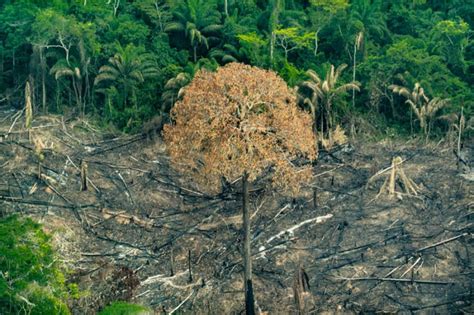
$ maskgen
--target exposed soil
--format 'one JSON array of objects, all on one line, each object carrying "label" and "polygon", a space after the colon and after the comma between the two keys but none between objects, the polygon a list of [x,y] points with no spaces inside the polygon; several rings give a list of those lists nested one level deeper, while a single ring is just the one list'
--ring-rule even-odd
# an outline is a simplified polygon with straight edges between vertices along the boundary
[{"label": "exposed soil", "polygon": [[[161,138],[147,139],[142,136],[119,136],[104,134],[83,121],[64,122],[62,118],[51,116],[35,120],[29,136],[22,128],[22,116],[13,124],[18,113],[5,109],[0,114],[0,214],[25,213],[42,222],[53,235],[61,258],[72,272],[71,281],[79,282],[85,297],[70,303],[75,314],[93,314],[113,300],[128,300],[150,306],[158,312],[173,312],[203,314],[238,314],[243,312],[240,197],[238,181],[224,187],[221,195],[209,196],[170,167]],[[375,142],[358,141],[331,153],[323,152],[314,168],[317,204],[313,202],[313,188],[305,187],[300,195],[293,198],[265,188],[265,178],[252,186],[254,282],[258,307],[269,314],[297,313],[294,290],[304,290],[298,283],[307,275],[309,287],[308,292],[300,292],[306,313],[409,312],[472,313],[473,264],[472,259],[474,200],[472,174],[458,175],[452,148],[444,143],[404,142],[400,140]],[[392,157],[402,157],[404,171],[420,188],[418,195],[406,195],[398,184],[393,198],[384,193],[376,198],[385,177],[381,176],[366,184],[375,173],[390,166]],[[83,159],[88,165],[88,191],[80,191],[80,164]],[[464,145],[472,159],[473,141]]]}]

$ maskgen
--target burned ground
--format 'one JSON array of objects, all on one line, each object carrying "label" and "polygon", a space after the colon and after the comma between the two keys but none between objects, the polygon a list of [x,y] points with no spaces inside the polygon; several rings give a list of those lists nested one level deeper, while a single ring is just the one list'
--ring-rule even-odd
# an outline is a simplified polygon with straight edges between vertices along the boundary
[{"label": "burned ground", "polygon": [[[204,314],[242,313],[243,309],[239,180],[226,186],[221,194],[213,196],[206,195],[188,179],[170,168],[164,145],[158,137],[152,140],[139,136],[118,136],[102,132],[83,121],[68,121],[52,116],[36,119],[29,135],[21,130],[17,112],[4,110],[0,116],[0,207],[2,215],[17,213],[33,216],[52,232],[60,257],[71,272],[71,281],[78,282],[85,296],[70,303],[75,314],[92,314],[113,300],[127,300],[148,305],[158,311]],[[350,149],[322,152],[314,168],[316,193],[312,187],[305,187],[298,197],[285,196],[268,188],[263,178],[252,187],[254,278],[258,308],[271,314],[296,313],[295,290],[301,298],[308,313],[397,312],[434,311],[438,313],[459,313],[472,311],[472,249],[473,183],[468,176],[459,177],[451,147],[445,144],[423,144],[419,142],[391,141],[368,142],[359,140]],[[391,198],[383,194],[376,199],[383,177],[367,182],[377,172],[388,167],[395,156],[402,157],[405,173],[421,188],[417,197],[400,193]],[[80,169],[81,161],[87,162],[88,191],[81,191]],[[472,142],[464,146],[472,150]]]}]

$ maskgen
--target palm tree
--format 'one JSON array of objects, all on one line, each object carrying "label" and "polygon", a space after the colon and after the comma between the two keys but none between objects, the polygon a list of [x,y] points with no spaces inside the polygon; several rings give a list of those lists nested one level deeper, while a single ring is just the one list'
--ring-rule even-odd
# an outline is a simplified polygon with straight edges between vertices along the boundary
[{"label": "palm tree", "polygon": [[420,108],[419,112],[415,112],[417,116],[420,120],[420,127],[422,123],[421,117],[424,117],[424,121],[422,126],[428,141],[431,130],[433,126],[433,119],[438,111],[442,108],[449,104],[450,100],[448,99],[443,99],[436,97],[432,99],[421,108]]},{"label": "palm tree", "polygon": [[[313,82],[305,81],[300,86],[296,86],[295,89],[298,99],[298,103],[309,107],[313,122],[313,131],[316,135],[317,131],[317,113],[319,105],[319,99],[318,94],[313,91],[319,87],[313,86]],[[311,92],[309,96],[305,94],[301,89],[303,86],[308,88]]]},{"label": "palm tree", "polygon": [[161,112],[168,112],[177,100],[179,100],[184,94],[184,87],[190,83],[193,77],[193,76],[186,72],[180,72],[174,77],[167,81],[164,87],[164,91],[161,97],[162,103]]},{"label": "palm tree", "polygon": [[217,39],[215,36],[223,27],[220,23],[220,13],[217,11],[215,3],[207,0],[186,0],[184,1],[180,1],[173,13],[174,20],[166,25],[165,30],[167,32],[175,32],[182,33],[188,39],[193,51],[193,58],[194,62],[197,62],[197,49],[202,46],[209,50],[209,41]]},{"label": "palm tree", "polygon": [[365,42],[370,39],[378,38],[376,39],[383,39],[389,32],[386,23],[386,18],[381,10],[382,0],[354,0],[351,4],[351,17],[355,26],[358,28],[358,32],[364,32],[362,47],[365,56]]},{"label": "palm tree", "polygon": [[388,87],[393,93],[398,94],[406,98],[406,103],[410,105],[410,115],[411,135],[413,132],[413,121],[412,117],[413,111],[413,107],[418,108],[416,107],[422,106],[423,101],[428,102],[428,99],[424,92],[424,90],[419,83],[415,83],[413,91],[411,92],[406,88],[402,86],[394,85],[389,85]]},{"label": "palm tree", "polygon": [[86,114],[85,113],[85,103],[83,99],[83,77],[82,72],[80,66],[73,61],[69,61],[65,59],[61,59],[50,69],[50,74],[54,75],[55,79],[58,80],[61,78],[70,78],[72,87],[76,101],[77,106],[81,109],[82,115]]},{"label": "palm tree", "polygon": [[414,86],[413,91],[409,91],[406,87],[395,85],[390,85],[389,88],[391,90],[395,93],[406,98],[406,103],[410,104],[413,107],[417,108],[417,107],[422,105],[424,101],[425,102],[428,102],[429,100],[420,84],[421,83],[416,82]]},{"label": "palm tree", "polygon": [[[311,96],[307,98],[304,98],[304,103],[310,106],[314,121],[316,125],[316,112],[318,107],[320,108],[321,112],[320,116],[321,132],[325,132],[329,134],[329,130],[334,126],[334,119],[332,109],[335,98],[347,91],[351,90],[355,90],[359,91],[360,84],[355,81],[348,83],[338,85],[338,80],[342,72],[347,66],[345,63],[336,68],[332,64],[326,74],[324,80],[313,70],[309,70],[306,72],[309,80],[302,82],[300,86],[309,89]],[[326,123],[326,128],[324,131],[324,120]]]},{"label": "palm tree", "polygon": [[243,52],[242,48],[239,49],[235,46],[231,44],[225,44],[220,48],[213,48],[210,52],[209,56],[216,59],[222,63],[220,64],[224,64],[232,62],[238,62],[238,61],[243,59],[244,52]]},{"label": "palm tree", "polygon": [[95,79],[94,84],[95,86],[104,81],[111,81],[113,86],[114,84],[121,93],[122,106],[126,106],[129,98],[131,96],[133,104],[137,107],[136,93],[138,86],[146,80],[157,75],[158,71],[154,58],[150,55],[145,53],[133,45],[127,45],[124,49],[119,45],[119,50],[113,57],[109,58],[109,64],[103,66],[99,69],[99,73]]},{"label": "palm tree", "polygon": [[156,25],[160,33],[164,32],[165,26],[167,22],[171,19],[171,13],[169,9],[169,1],[163,0],[135,0],[134,4],[138,9],[150,18],[152,23]]},{"label": "palm tree", "polygon": [[391,90],[395,93],[406,98],[405,103],[409,104],[412,111],[414,112],[418,119],[420,124],[420,127],[425,135],[427,140],[429,139],[429,135],[432,127],[432,121],[434,117],[439,110],[444,107],[449,103],[449,99],[443,99],[436,97],[430,100],[426,95],[421,85],[417,82],[411,92],[406,88],[401,86],[395,85],[390,85],[389,88]]}]

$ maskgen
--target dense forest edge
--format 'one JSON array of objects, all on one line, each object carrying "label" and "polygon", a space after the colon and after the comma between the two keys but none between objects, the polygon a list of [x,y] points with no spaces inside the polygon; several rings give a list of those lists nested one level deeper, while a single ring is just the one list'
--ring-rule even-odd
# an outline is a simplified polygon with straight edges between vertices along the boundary
[{"label": "dense forest edge", "polygon": [[[12,197],[9,180],[7,190],[0,183],[0,202],[21,202],[37,191],[36,180],[48,194],[55,194],[76,212],[78,204],[112,205],[109,188],[95,187],[90,178],[104,174],[105,161],[129,171],[124,177],[115,169],[128,197],[127,202],[117,201],[117,208],[129,202],[138,210],[128,186],[149,189],[132,161],[120,165],[109,150],[125,155],[140,151],[139,141],[165,155],[153,160],[148,152],[139,158],[148,167],[147,176],[166,176],[166,185],[155,178],[151,179],[185,196],[175,211],[190,211],[192,203],[221,201],[219,211],[239,208],[234,199],[243,197],[244,217],[249,198],[270,195],[269,164],[263,164],[249,179],[267,187],[248,191],[247,180],[253,163],[237,159],[239,166],[223,166],[232,153],[214,154],[213,167],[202,168],[203,182],[195,175],[202,162],[190,153],[195,146],[187,132],[202,125],[185,124],[207,103],[189,102],[202,96],[227,95],[227,88],[238,87],[238,77],[261,82],[275,104],[296,103],[295,109],[279,112],[262,106],[254,110],[255,117],[278,117],[286,138],[273,141],[280,146],[274,156],[266,155],[283,184],[276,191],[296,189],[299,194],[288,203],[293,211],[302,199],[320,200],[331,201],[328,191],[346,194],[341,199],[380,183],[381,189],[369,200],[362,192],[359,201],[370,204],[386,193],[399,199],[408,210],[408,196],[415,196],[413,203],[428,212],[426,204],[457,199],[456,215],[462,227],[457,230],[448,228],[438,233],[451,243],[445,231],[454,232],[454,241],[467,239],[472,231],[463,211],[472,209],[470,156],[474,131],[474,3],[465,0],[128,0],[4,0],[0,2],[0,113],[0,148],[15,148],[0,158],[0,170],[11,175],[23,198]],[[150,314],[158,310],[133,296],[141,285],[129,262],[115,270],[112,277],[125,279],[131,291],[105,298],[90,308],[82,305],[96,293],[82,289],[71,264],[62,265],[54,237],[63,230],[49,230],[27,216],[15,215],[0,203],[0,314],[76,314],[82,310],[104,314]],[[61,138],[48,126],[62,126],[68,139],[61,144],[81,181],[80,191],[97,192],[97,196],[68,199],[49,185],[47,162],[59,169],[53,147],[47,147],[47,137]],[[410,169],[423,183],[419,186],[403,172],[406,161],[419,154],[421,160],[442,164],[450,155],[457,160],[441,180],[445,186],[449,174],[462,173],[467,184],[456,178],[456,190],[435,194],[425,173],[420,175],[421,163]],[[104,218],[96,231],[87,223],[84,233],[100,235],[99,229],[121,217],[120,225],[143,225],[147,235],[149,213],[135,213],[124,219],[128,204],[121,213],[105,207],[97,213]],[[466,274],[471,277],[471,267],[460,267],[464,273],[456,281],[456,300],[464,308],[473,292],[466,294]],[[20,155],[23,147],[30,156],[18,160],[18,168],[37,169],[35,184],[24,175],[24,184],[7,160]],[[354,168],[359,162],[349,141],[371,150],[358,156],[369,161],[373,154],[375,166],[368,171]],[[294,294],[296,309],[303,314],[305,309],[318,310],[318,305]],[[293,289],[304,297],[310,290],[305,269],[297,269],[301,288]],[[317,167],[322,175],[331,172],[332,179],[315,188],[311,181]],[[377,160],[377,150],[370,143],[387,140],[389,149],[382,148],[384,161]],[[403,212],[400,217],[403,224],[427,215]],[[274,210],[288,201],[283,194],[265,206]],[[296,156],[299,160],[290,168],[277,169],[278,160],[290,160]],[[469,259],[469,249],[459,246],[456,258],[463,263]],[[385,281],[378,278],[352,278],[343,274],[344,280]],[[192,178],[192,191],[188,191],[180,176]],[[180,255],[188,262],[191,275],[191,249]],[[217,191],[198,190],[210,183],[210,175]],[[203,135],[201,153],[210,143],[222,149]],[[162,197],[170,211],[175,197]],[[340,192],[334,191],[334,176],[340,178]],[[165,292],[170,304],[180,294]],[[66,171],[67,162],[56,184],[66,185],[62,177]],[[36,126],[37,137],[32,136],[33,120],[43,123]],[[171,273],[174,277],[174,252],[171,248]],[[335,167],[329,171],[319,168],[325,162]],[[85,214],[74,213],[83,227]],[[140,282],[157,281],[150,273]],[[186,218],[172,232],[193,221]],[[221,112],[205,111],[218,120]],[[438,282],[433,285],[454,285],[454,281]],[[206,308],[203,301],[194,311],[201,312]],[[244,182],[242,192],[236,183],[240,178]],[[189,300],[182,298],[174,312]],[[388,170],[394,175],[381,183]],[[307,219],[325,222],[326,216]],[[194,225],[200,227],[207,224],[207,218]],[[245,241],[255,236],[246,230]],[[87,147],[91,152],[80,152],[79,146]],[[236,234],[247,224],[239,222]],[[444,205],[435,204],[446,216]],[[301,193],[296,183],[304,181]],[[159,261],[159,252],[149,255]],[[121,236],[132,235],[123,228]],[[440,223],[447,217],[434,216]],[[430,161],[430,153],[440,159]],[[248,247],[247,259],[254,255]],[[175,171],[184,163],[179,176]],[[24,135],[30,143],[19,141]],[[32,186],[27,195],[24,186]],[[240,255],[237,249],[229,255]],[[191,280],[182,285],[194,285]]]},{"label": "dense forest edge", "polygon": [[[363,132],[370,128],[384,135],[395,133],[409,135],[417,132],[416,118],[405,98],[393,92],[392,85],[404,87],[411,92],[417,82],[429,99],[449,100],[449,104],[443,104],[432,118],[432,132],[440,136],[449,131],[463,106],[466,117],[471,117],[473,101],[474,48],[472,38],[474,7],[469,1],[428,1],[310,0],[306,1],[280,0],[206,1],[202,0],[168,1],[161,0],[115,1],[98,0],[86,1],[7,1],[0,3],[0,105],[23,106],[25,82],[30,81],[35,113],[55,113],[95,117],[99,124],[128,132],[140,131],[145,121],[153,121],[151,125],[159,124],[158,116],[167,122],[170,109],[180,96],[180,91],[200,68],[212,70],[225,63],[237,61],[276,71],[291,86],[300,86],[301,97],[311,99],[311,90],[305,89],[303,82],[311,80],[313,72],[323,79],[333,67],[347,66],[332,88],[354,81],[360,82],[360,91],[349,89],[337,92],[331,110],[337,122],[358,127]],[[302,99],[301,106],[310,108]]]}]

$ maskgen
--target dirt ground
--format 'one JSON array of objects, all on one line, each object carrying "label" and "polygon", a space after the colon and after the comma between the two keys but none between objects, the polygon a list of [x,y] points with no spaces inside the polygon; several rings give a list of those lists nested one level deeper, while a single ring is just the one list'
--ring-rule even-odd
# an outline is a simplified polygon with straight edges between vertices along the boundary
[{"label": "dirt ground", "polygon": [[[79,283],[84,296],[70,303],[75,314],[94,314],[113,300],[126,300],[150,306],[158,313],[225,314],[243,314],[240,199],[238,180],[222,188],[223,192],[215,196],[206,195],[188,179],[170,168],[164,145],[159,137],[148,139],[142,136],[118,136],[101,132],[86,122],[51,116],[36,119],[29,134],[22,129],[24,119],[19,112],[3,108],[0,112],[0,214],[21,213],[38,219],[52,234],[61,259],[71,272],[70,281]],[[269,189],[265,177],[252,186],[253,262],[255,291],[258,307],[263,314],[297,314],[296,299],[304,313],[473,313],[473,263],[472,258],[474,201],[472,173],[459,175],[451,146],[443,142],[424,144],[419,141],[386,140],[377,142],[360,140],[331,153],[322,152],[314,168],[315,180],[314,187],[305,187],[298,197],[289,197]],[[369,181],[375,173],[390,167],[392,159],[398,155],[404,160],[401,165],[406,175],[419,187],[417,195],[407,195],[400,184],[395,185],[396,194],[391,197],[384,192],[377,197],[384,181],[390,174],[390,169]],[[81,161],[87,165],[88,189],[81,192]],[[474,143],[465,141],[467,156],[473,157]]]}]

